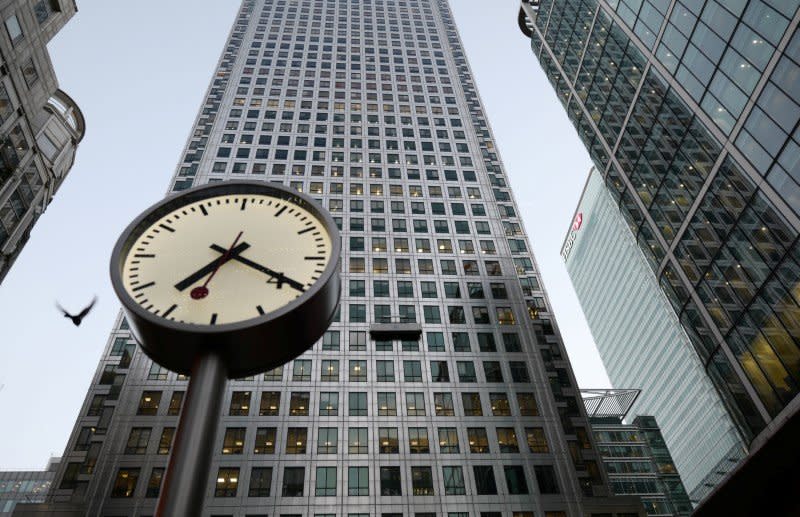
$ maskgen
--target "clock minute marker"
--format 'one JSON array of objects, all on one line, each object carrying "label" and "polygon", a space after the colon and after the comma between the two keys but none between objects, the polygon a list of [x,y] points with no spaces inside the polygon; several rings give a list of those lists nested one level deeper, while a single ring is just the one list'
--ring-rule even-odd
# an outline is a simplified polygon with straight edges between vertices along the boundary
[{"label": "clock minute marker", "polygon": [[284,205],[275,215],[275,217],[279,217],[287,208],[287,205]]},{"label": "clock minute marker", "polygon": [[175,231],[175,229],[167,225],[162,223],[163,224],[159,224],[159,228],[160,227],[172,233],[176,232]]},{"label": "clock minute marker", "polygon": [[257,304],[256,309],[260,315],[264,315],[265,313],[265,312],[262,306]]},{"label": "clock minute marker", "polygon": [[174,304],[166,310],[162,315],[162,317],[167,317],[179,306],[176,304]]},{"label": "clock minute marker", "polygon": [[306,233],[315,229],[317,227],[313,226],[299,231],[296,233],[299,235]]},{"label": "clock minute marker", "polygon": [[215,325],[218,317],[217,313],[213,313],[211,317],[210,322],[211,325]]},{"label": "clock minute marker", "polygon": [[206,209],[203,205],[200,205],[199,208],[201,212],[202,212],[204,216],[208,216],[208,211]]},{"label": "clock minute marker", "polygon": [[152,286],[155,285],[155,281],[148,282],[150,283],[140,285],[132,289],[132,291],[139,291]]}]

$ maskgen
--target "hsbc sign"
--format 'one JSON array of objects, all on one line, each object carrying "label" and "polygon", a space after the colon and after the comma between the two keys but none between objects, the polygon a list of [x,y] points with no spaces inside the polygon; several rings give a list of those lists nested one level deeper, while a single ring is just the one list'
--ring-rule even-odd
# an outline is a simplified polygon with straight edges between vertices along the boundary
[{"label": "hsbc sign", "polygon": [[578,232],[582,226],[583,222],[583,215],[580,211],[575,217],[572,224],[571,231],[562,249],[561,255],[564,261],[566,261],[571,251],[575,241]]}]

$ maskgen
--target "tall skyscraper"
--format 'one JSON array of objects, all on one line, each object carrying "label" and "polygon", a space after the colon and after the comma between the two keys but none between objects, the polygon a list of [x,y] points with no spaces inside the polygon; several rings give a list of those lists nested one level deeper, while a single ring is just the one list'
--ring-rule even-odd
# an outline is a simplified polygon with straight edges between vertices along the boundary
[{"label": "tall skyscraper", "polygon": [[0,13],[4,26],[0,40],[0,141],[0,283],[5,276],[29,237],[32,227],[50,202],[72,166],[78,144],[83,136],[85,128],[83,115],[73,100],[59,88],[46,47],[48,42],[76,12],[74,0],[2,0],[0,4]]},{"label": "tall skyscraper", "polygon": [[796,30],[800,17],[797,0],[701,1],[523,0],[519,24],[591,156],[691,340],[695,350],[746,443],[754,449],[798,417],[800,381],[800,306],[798,302],[800,205],[799,131],[800,37]]},{"label": "tall skyscraper", "polygon": [[[283,368],[228,384],[205,500],[204,515],[334,515],[492,517],[638,516],[639,503],[610,498],[572,371],[551,312],[446,0],[243,0],[170,190],[235,178],[282,182],[315,196],[334,216],[344,238],[341,314],[315,347]],[[186,379],[156,366],[135,347],[124,318],[119,317],[72,434],[47,506],[83,515],[145,515],[153,513],[186,387]]]},{"label": "tall skyscraper", "polygon": [[629,412],[630,416],[651,415],[657,419],[678,471],[692,500],[698,503],[745,456],[746,448],[733,422],[673,311],[611,194],[606,189],[601,175],[594,168],[589,176],[562,248],[562,257],[613,386],[638,388],[641,392]]}]

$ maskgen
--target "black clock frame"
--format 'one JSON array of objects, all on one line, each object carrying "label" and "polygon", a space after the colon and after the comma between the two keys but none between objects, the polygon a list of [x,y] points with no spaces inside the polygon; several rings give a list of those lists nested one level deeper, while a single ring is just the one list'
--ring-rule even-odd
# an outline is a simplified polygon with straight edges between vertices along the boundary
[{"label": "black clock frame", "polygon": [[[110,267],[112,285],[123,306],[134,336],[146,354],[158,364],[182,374],[190,374],[196,357],[210,352],[221,358],[226,367],[228,378],[239,378],[257,374],[281,365],[300,355],[313,345],[328,328],[338,308],[341,288],[340,272],[341,241],[338,229],[332,217],[309,196],[282,185],[255,181],[226,181],[197,187],[171,195],[148,208],[123,231],[112,252]],[[192,324],[173,321],[154,315],[137,303],[124,287],[122,273],[125,259],[140,236],[149,226],[165,215],[183,206],[212,197],[237,194],[248,195],[256,194],[274,197],[296,205],[312,213],[321,222],[331,239],[331,257],[319,279],[306,291],[296,299],[276,310],[245,321],[215,325]]]}]

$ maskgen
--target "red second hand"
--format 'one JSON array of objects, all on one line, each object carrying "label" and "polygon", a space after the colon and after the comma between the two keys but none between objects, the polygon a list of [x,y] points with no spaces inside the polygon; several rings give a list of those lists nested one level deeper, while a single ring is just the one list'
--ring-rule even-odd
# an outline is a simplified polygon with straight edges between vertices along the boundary
[{"label": "red second hand", "polygon": [[238,242],[244,231],[240,231],[233,243],[222,256],[214,269],[202,286],[195,287],[190,293],[191,299],[201,299],[206,297],[209,293],[207,286],[221,266],[229,260],[231,252]]}]

